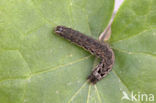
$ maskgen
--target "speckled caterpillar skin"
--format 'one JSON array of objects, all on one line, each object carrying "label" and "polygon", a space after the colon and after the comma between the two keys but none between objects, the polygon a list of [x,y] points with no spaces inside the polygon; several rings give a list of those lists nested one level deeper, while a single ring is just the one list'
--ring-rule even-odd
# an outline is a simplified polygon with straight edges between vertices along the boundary
[{"label": "speckled caterpillar skin", "polygon": [[96,56],[101,59],[100,63],[94,68],[92,72],[88,77],[89,82],[93,84],[97,84],[95,83],[97,82],[103,78],[112,70],[112,65],[113,67],[114,61],[115,59],[114,54],[112,50],[107,43],[102,43],[94,39],[83,34],[78,31],[72,29],[64,26],[57,26],[55,29],[55,33],[65,38],[66,39],[70,40],[72,42],[88,51],[92,54]]}]

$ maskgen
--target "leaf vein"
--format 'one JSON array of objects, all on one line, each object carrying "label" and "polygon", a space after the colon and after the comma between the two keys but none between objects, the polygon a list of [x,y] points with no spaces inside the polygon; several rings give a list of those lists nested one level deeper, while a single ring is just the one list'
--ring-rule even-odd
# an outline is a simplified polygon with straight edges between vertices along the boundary
[{"label": "leaf vein", "polygon": [[67,103],[70,103],[81,90],[86,86],[87,82],[83,83],[82,85],[73,95],[68,101]]},{"label": "leaf vein", "polygon": [[86,60],[93,55],[89,55],[89,56],[84,57],[74,61],[66,64],[60,65],[57,66],[52,68],[50,67],[49,67],[46,69],[45,70],[36,72],[31,75],[33,76],[37,75],[48,72],[59,69],[59,68],[67,66],[72,65],[76,63],[78,63],[84,60]]},{"label": "leaf vein", "polygon": [[153,28],[149,29],[146,29],[134,35],[130,36],[127,37],[119,40],[113,41],[111,41],[112,44],[123,41],[124,40],[126,40],[130,38],[135,37],[139,35],[140,35],[144,34],[142,33],[155,29]]},{"label": "leaf vein", "polygon": [[88,103],[89,103],[90,92],[91,86],[90,84],[88,90],[87,102]]},{"label": "leaf vein", "polygon": [[96,85],[93,87],[95,88],[98,99],[100,102],[101,103],[102,103],[101,97],[99,93]]}]

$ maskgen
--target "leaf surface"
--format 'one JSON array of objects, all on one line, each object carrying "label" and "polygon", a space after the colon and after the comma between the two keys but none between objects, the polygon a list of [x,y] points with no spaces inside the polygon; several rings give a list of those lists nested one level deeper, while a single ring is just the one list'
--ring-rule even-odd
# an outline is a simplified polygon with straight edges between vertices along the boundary
[{"label": "leaf surface", "polygon": [[90,85],[86,82],[86,77],[89,75],[97,60],[91,54],[58,36],[53,33],[53,29],[58,25],[64,25],[80,31],[96,39],[105,28],[110,20],[113,9],[114,1],[112,0],[56,0],[16,0],[12,1],[2,0],[0,2],[0,100],[3,103],[59,103],[125,103],[132,103],[129,101],[121,100],[123,90],[130,95],[130,91],[150,93],[156,93],[155,89],[156,85],[154,81],[156,62],[155,56],[156,52],[155,45],[155,34],[156,34],[154,17],[155,19],[155,0],[144,0],[140,1],[138,0],[134,1],[130,0],[125,1],[118,13],[112,26],[112,36],[110,42],[114,50],[116,58],[115,64],[112,71],[109,75],[94,86]]}]

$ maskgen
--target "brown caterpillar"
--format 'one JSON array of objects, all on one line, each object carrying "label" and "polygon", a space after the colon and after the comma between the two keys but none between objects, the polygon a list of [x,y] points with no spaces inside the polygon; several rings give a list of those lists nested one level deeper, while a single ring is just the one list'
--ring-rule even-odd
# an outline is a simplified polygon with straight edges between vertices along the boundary
[{"label": "brown caterpillar", "polygon": [[64,26],[57,26],[54,31],[55,31],[55,33],[65,38],[66,39],[70,40],[72,42],[88,51],[92,54],[96,56],[101,59],[100,63],[94,68],[92,72],[88,77],[89,82],[93,84],[97,84],[95,83],[97,82],[103,78],[112,70],[112,65],[113,67],[114,61],[115,59],[114,54],[112,50],[107,43],[102,43],[94,39],[83,34],[78,31],[72,29]]}]

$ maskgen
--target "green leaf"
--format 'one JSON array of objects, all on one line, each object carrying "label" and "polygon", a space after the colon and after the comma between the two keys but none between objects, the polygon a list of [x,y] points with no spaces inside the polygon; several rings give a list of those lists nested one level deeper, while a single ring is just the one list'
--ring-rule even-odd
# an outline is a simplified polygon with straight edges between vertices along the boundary
[{"label": "green leaf", "polygon": [[88,0],[0,0],[0,102],[3,103],[68,103],[66,102],[82,103],[87,101],[90,103],[93,101],[101,101],[96,87],[97,86],[93,87],[93,95],[96,95],[90,101],[89,96],[92,91],[92,89],[87,89],[92,87],[88,85],[86,81],[87,76],[91,73],[91,69],[93,68],[93,64],[95,57],[81,48],[74,45],[60,37],[56,36],[53,32],[54,27],[58,25],[64,25],[73,28],[93,37],[97,39],[100,34],[104,29],[107,25],[111,17],[113,9],[114,4],[114,0],[97,0],[99,1],[92,0],[86,1]]},{"label": "green leaf", "polygon": [[[156,25],[156,7],[155,9],[156,1],[154,0],[126,0],[118,12],[113,23],[112,28],[112,36],[110,41],[115,52],[116,60],[114,68],[114,70],[126,87],[130,92],[135,92],[136,94],[143,93],[148,94],[146,95],[152,94],[156,96],[156,88],[155,90],[156,85],[155,78],[156,78],[155,74],[156,74]],[[144,102],[140,101],[144,103],[146,98],[144,98]]]},{"label": "green leaf", "polygon": [[93,86],[88,84],[86,81],[86,77],[90,74],[93,67],[97,60],[89,53],[60,37],[56,36],[53,32],[54,27],[58,25],[64,25],[80,31],[97,39],[100,34],[105,28],[110,20],[113,9],[114,1],[112,0],[0,0],[0,102],[5,103],[86,103],[132,103],[132,101],[125,100],[121,100],[124,91],[130,96],[132,91],[144,93],[151,93],[155,95],[156,91],[155,75],[156,59],[156,40],[156,23],[155,19],[156,9],[155,7],[156,3],[154,0],[126,0],[118,12],[112,26],[112,36],[110,42],[114,50],[116,59],[112,72],[105,78]]}]

